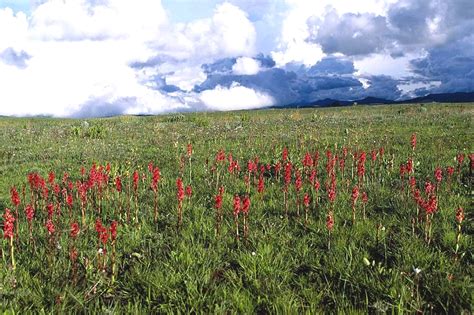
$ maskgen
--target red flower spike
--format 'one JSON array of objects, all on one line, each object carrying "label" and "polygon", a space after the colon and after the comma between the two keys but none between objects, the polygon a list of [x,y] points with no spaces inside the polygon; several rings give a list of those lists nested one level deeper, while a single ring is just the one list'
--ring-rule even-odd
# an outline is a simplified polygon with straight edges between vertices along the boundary
[{"label": "red flower spike", "polygon": [[303,198],[303,203],[306,208],[309,207],[311,199],[310,201],[310,197],[308,193],[305,193],[305,194]]},{"label": "red flower spike", "polygon": [[215,196],[215,207],[217,210],[221,209],[222,205],[222,202],[223,198],[221,194],[219,194]]},{"label": "red flower spike", "polygon": [[18,207],[20,203],[20,198],[18,193],[15,187],[12,187],[10,190],[11,200],[12,204],[16,207]]},{"label": "red flower spike", "polygon": [[183,183],[181,178],[177,178],[176,182],[177,192],[177,198],[179,203],[181,203],[184,198],[185,194],[183,186]]},{"label": "red flower spike", "polygon": [[414,151],[416,148],[417,140],[416,133],[413,133],[411,137],[410,143],[411,143],[412,150]]},{"label": "red flower spike", "polygon": [[434,174],[435,178],[439,185],[440,181],[441,183],[442,177],[442,169],[438,167],[437,169],[436,167]]},{"label": "red flower spike", "polygon": [[49,235],[50,235],[54,234],[55,230],[55,226],[51,219],[48,219],[45,226]]},{"label": "red flower spike", "polygon": [[121,178],[119,175],[117,178],[116,176],[115,183],[115,184],[117,192],[119,192],[119,194],[122,190],[122,183]]},{"label": "red flower spike", "polygon": [[332,212],[329,212],[326,218],[326,228],[329,230],[327,231],[332,231],[334,226],[334,220]]},{"label": "red flower spike", "polygon": [[77,238],[78,234],[79,234],[80,230],[79,224],[76,222],[72,222],[70,228],[70,237],[74,239]]},{"label": "red flower spike", "polygon": [[110,228],[110,233],[112,241],[113,242],[117,241],[116,240],[117,234],[117,228],[118,224],[116,220],[112,221]]},{"label": "red flower spike", "polygon": [[186,195],[189,199],[192,195],[192,186],[190,185],[189,184],[186,188]]},{"label": "red flower spike", "polygon": [[136,193],[138,189],[139,178],[140,178],[139,174],[137,170],[135,170],[132,177],[133,177],[133,188]]},{"label": "red flower spike", "polygon": [[15,218],[12,213],[10,209],[6,208],[3,216],[4,220],[3,225],[3,235],[5,239],[13,239],[14,233],[14,226]]},{"label": "red flower spike", "polygon": [[250,199],[248,195],[246,195],[243,200],[242,205],[242,212],[246,215],[248,215],[249,210],[251,202],[250,203]]},{"label": "red flower spike", "polygon": [[288,149],[285,147],[282,152],[282,159],[283,163],[287,161],[288,159]]},{"label": "red flower spike", "polygon": [[188,157],[191,157],[193,152],[192,144],[190,143],[188,143],[187,148],[187,153]]},{"label": "red flower spike", "polygon": [[[33,220],[35,212],[33,207],[31,206],[33,205],[28,204],[25,209],[25,213],[26,215],[27,221],[31,223],[32,219]],[[49,209],[48,210],[49,212]]]},{"label": "red flower spike", "polygon": [[241,206],[241,202],[240,197],[236,194],[234,197],[233,205],[234,211],[233,210],[234,216],[238,216],[239,212],[240,214]]}]

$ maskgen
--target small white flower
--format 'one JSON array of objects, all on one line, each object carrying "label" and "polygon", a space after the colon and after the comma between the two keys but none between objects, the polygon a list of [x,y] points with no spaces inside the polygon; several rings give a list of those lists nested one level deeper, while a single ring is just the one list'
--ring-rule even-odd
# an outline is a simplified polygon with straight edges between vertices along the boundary
[{"label": "small white flower", "polygon": [[419,268],[417,268],[413,267],[413,270],[417,276],[422,270]]},{"label": "small white flower", "polygon": [[257,253],[253,251],[251,254],[253,255],[251,256],[255,256],[256,254]]},{"label": "small white flower", "polygon": [[98,251],[99,254],[103,254],[103,249],[101,248],[99,248]]}]

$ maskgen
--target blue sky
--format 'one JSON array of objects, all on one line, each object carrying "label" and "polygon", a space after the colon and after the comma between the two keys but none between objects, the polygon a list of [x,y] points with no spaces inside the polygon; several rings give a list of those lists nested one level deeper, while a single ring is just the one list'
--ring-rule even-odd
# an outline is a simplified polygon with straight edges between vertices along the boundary
[{"label": "blue sky", "polygon": [[433,93],[474,91],[474,2],[470,0],[380,0],[351,1],[347,0],[199,0],[0,0],[0,115],[26,116],[33,115],[50,115],[60,117],[84,117],[123,114],[154,114],[182,111],[231,110],[310,102],[327,98],[355,100],[370,96],[396,100]]}]

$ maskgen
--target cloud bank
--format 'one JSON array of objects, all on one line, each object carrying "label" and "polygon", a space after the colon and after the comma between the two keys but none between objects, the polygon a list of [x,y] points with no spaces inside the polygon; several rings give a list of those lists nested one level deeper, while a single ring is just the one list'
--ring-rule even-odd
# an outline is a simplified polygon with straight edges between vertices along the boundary
[{"label": "cloud bank", "polygon": [[48,0],[37,2],[27,10],[6,7],[0,8],[0,30],[9,30],[0,33],[0,115],[24,116],[47,115],[58,117],[84,117],[129,114],[156,114],[181,111],[250,109],[274,105],[306,103],[327,98],[353,100],[371,96],[389,99],[398,99],[430,93],[474,91],[474,2],[467,0],[370,0],[360,3],[335,0],[308,1],[304,0],[271,1],[239,0],[224,1],[206,0],[201,4],[208,7],[209,16],[192,18],[192,10],[185,18],[179,19],[181,13],[169,9],[168,1],[150,0]]}]

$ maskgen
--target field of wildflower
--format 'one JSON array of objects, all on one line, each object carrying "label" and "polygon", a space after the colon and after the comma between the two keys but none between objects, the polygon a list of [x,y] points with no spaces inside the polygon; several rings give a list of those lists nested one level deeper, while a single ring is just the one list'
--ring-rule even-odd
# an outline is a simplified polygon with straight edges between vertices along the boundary
[{"label": "field of wildflower", "polygon": [[415,104],[395,106],[358,106],[339,108],[245,111],[225,113],[178,114],[150,117],[122,117],[84,120],[41,118],[0,118],[0,206],[2,235],[0,277],[0,311],[15,312],[175,312],[224,313],[407,312],[471,314],[474,297],[473,239],[474,105]]}]

